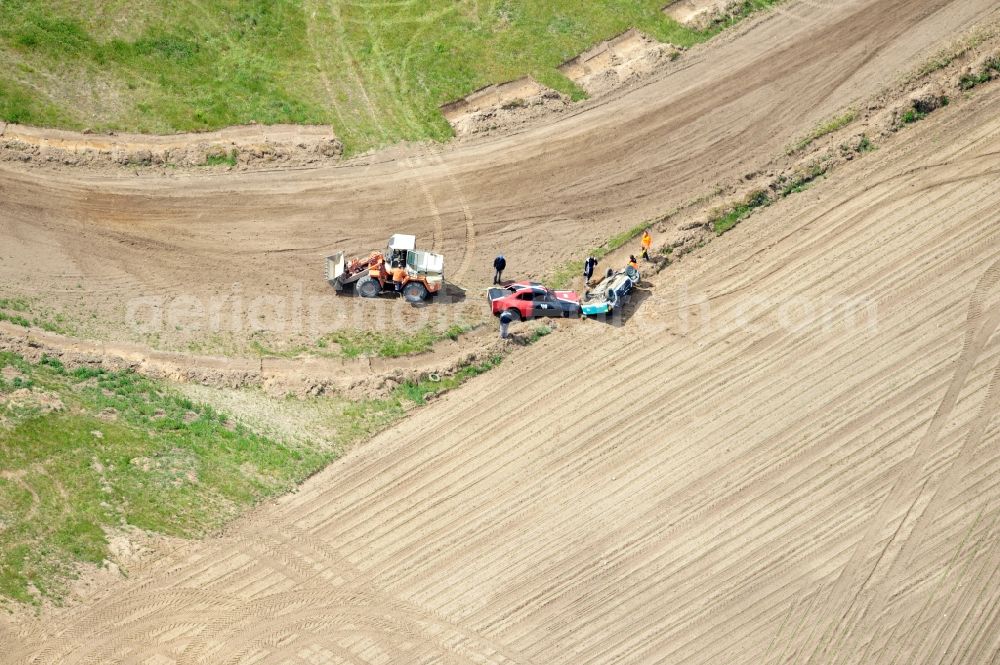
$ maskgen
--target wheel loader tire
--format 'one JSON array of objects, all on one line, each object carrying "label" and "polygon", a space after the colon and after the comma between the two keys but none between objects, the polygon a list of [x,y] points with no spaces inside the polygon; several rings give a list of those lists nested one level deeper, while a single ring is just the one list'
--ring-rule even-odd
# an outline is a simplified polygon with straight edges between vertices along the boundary
[{"label": "wheel loader tire", "polygon": [[425,285],[419,282],[409,282],[403,288],[402,293],[407,302],[416,303],[423,301],[428,297],[429,293]]},{"label": "wheel loader tire", "polygon": [[381,292],[381,288],[377,280],[368,275],[361,278],[356,284],[355,288],[360,297],[371,298],[377,297]]}]

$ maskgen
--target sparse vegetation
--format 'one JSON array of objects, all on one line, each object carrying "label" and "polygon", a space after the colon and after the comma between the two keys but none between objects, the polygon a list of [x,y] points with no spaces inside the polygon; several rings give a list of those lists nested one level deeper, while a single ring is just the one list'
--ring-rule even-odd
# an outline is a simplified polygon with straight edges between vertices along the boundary
[{"label": "sparse vegetation", "polygon": [[788,150],[788,154],[793,154],[802,151],[818,139],[822,137],[837,131],[853,122],[857,117],[857,110],[850,109],[841,115],[833,118],[826,122],[818,126],[811,132],[796,143]]},{"label": "sparse vegetation", "polygon": [[661,0],[611,0],[599,4],[566,1],[458,3],[435,0],[407,3],[316,3],[306,0],[275,2],[268,0],[202,0],[194,11],[188,4],[139,3],[124,13],[114,4],[9,0],[0,4],[0,120],[77,129],[120,130],[159,133],[205,130],[246,123],[312,123],[333,125],[349,155],[402,140],[445,139],[452,133],[437,108],[482,86],[528,75],[578,100],[585,93],[557,71],[557,65],[604,39],[633,26],[665,42],[688,46],[706,39],[750,13],[773,4],[778,0],[746,0],[733,14],[703,33],[687,29],[663,15]]},{"label": "sparse vegetation", "polygon": [[208,166],[218,166],[222,165],[235,166],[238,158],[238,150],[233,149],[229,151],[223,151],[212,153],[207,155],[205,165]]},{"label": "sparse vegetation", "polygon": [[854,155],[858,155],[870,152],[876,149],[875,145],[865,132],[851,138],[843,143],[840,144],[839,148],[841,156],[851,159]]},{"label": "sparse vegetation", "polygon": [[28,300],[23,298],[8,297],[0,299],[0,321],[8,322],[25,328],[36,327],[51,332],[66,334],[73,332],[67,325],[65,318],[60,314],[47,311],[40,313],[34,312]]},{"label": "sparse vegetation", "polygon": [[780,191],[781,197],[786,197],[791,194],[798,193],[805,190],[818,178],[825,174],[828,168],[825,162],[821,161],[816,161],[810,165],[804,170],[795,175],[791,180],[784,185]]},{"label": "sparse vegetation", "polygon": [[[590,250],[588,254],[600,259],[617,250],[641,235],[643,231],[651,226],[652,222],[638,225],[611,237],[601,246]],[[569,285],[575,277],[582,274],[584,259],[565,263],[557,269],[547,281],[550,288],[561,289]]]},{"label": "sparse vegetation", "polygon": [[502,362],[503,357],[499,355],[493,355],[483,361],[466,365],[458,369],[454,374],[433,379],[429,377],[419,381],[410,381],[402,383],[394,392],[390,399],[394,400],[404,407],[409,403],[420,405],[426,403],[428,396],[441,394],[459,386],[467,380],[491,370]]},{"label": "sparse vegetation", "polygon": [[964,73],[960,76],[959,85],[960,89],[965,90],[969,90],[981,84],[991,81],[995,72],[1000,74],[1000,54],[989,58],[983,62],[981,71],[977,73],[970,71]]},{"label": "sparse vegetation", "polygon": [[9,310],[17,312],[25,312],[29,311],[29,304],[25,299],[19,298],[0,298],[0,310]]},{"label": "sparse vegetation", "polygon": [[973,88],[980,84],[988,82],[991,80],[991,73],[987,70],[978,74],[968,73],[961,74],[959,85],[960,89],[964,90],[968,90]]},{"label": "sparse vegetation", "polygon": [[445,339],[455,340],[472,329],[470,326],[453,325],[443,331],[438,331],[429,326],[413,332],[394,331],[390,332],[347,330],[336,331],[321,338],[317,344],[322,348],[328,348],[332,343],[343,357],[352,358],[363,356],[377,356],[391,358],[406,356],[430,351],[434,344]]},{"label": "sparse vegetation", "polygon": [[16,314],[10,314],[0,311],[0,321],[5,321],[24,327],[31,327],[31,321],[23,316]]},{"label": "sparse vegetation", "polygon": [[540,325],[533,329],[527,341],[529,345],[552,333],[552,329],[546,325]]},{"label": "sparse vegetation", "polygon": [[749,215],[755,209],[769,205],[772,201],[766,190],[755,190],[747,195],[744,201],[728,209],[719,211],[712,218],[710,225],[718,236],[730,230]]},{"label": "sparse vegetation", "polygon": [[281,349],[273,349],[266,346],[258,340],[251,341],[250,346],[251,351],[260,357],[293,357],[305,355],[352,358],[371,356],[394,358],[422,353],[430,351],[435,344],[446,339],[457,340],[462,335],[474,330],[477,326],[469,324],[454,324],[442,330],[429,326],[411,332],[402,330],[382,331],[351,329],[340,329],[322,336],[312,345],[299,345]]},{"label": "sparse vegetation", "polygon": [[914,70],[903,82],[909,82],[945,68],[958,58],[962,57],[981,44],[997,34],[997,26],[990,26],[977,30],[958,41],[940,50]]},{"label": "sparse vegetation", "polygon": [[919,111],[915,108],[910,108],[903,113],[901,117],[901,122],[904,124],[912,124],[927,117],[927,113]]}]

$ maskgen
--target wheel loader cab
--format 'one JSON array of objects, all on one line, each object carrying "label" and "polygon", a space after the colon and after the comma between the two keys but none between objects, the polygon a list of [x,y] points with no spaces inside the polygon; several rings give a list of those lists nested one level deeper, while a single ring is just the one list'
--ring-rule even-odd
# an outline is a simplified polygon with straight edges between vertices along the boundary
[{"label": "wheel loader cab", "polygon": [[412,235],[402,234],[395,234],[390,237],[387,248],[386,254],[392,267],[397,268],[405,267],[408,253],[414,250],[416,238]]},{"label": "wheel loader cab", "polygon": [[406,267],[408,251],[406,250],[392,250],[389,254],[389,264],[392,269],[401,269]]}]

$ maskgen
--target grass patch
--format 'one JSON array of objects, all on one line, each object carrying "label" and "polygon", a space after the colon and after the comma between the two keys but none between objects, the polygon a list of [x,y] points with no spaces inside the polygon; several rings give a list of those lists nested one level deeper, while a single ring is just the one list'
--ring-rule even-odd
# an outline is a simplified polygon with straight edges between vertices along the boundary
[{"label": "grass patch", "polygon": [[26,312],[30,310],[30,307],[26,299],[21,298],[0,298],[0,310],[8,310],[18,312]]},{"label": "grass patch", "polygon": [[130,526],[176,536],[189,537],[204,534],[259,500],[288,490],[327,462],[332,453],[267,439],[231,423],[213,408],[193,403],[164,385],[129,372],[107,372],[85,367],[68,372],[57,359],[45,358],[34,366],[15,354],[0,353],[0,367],[11,367],[15,380],[0,379],[0,586],[0,597],[28,603],[61,598],[78,562],[100,563],[108,554],[105,529]]},{"label": "grass patch", "polygon": [[527,344],[532,344],[544,337],[552,333],[552,329],[546,325],[542,325],[535,328],[527,340]]},{"label": "grass patch", "polygon": [[16,314],[10,314],[0,311],[0,321],[5,321],[24,327],[31,327],[32,323],[30,320],[23,316]]},{"label": "grass patch", "polygon": [[282,349],[271,349],[258,340],[251,341],[250,348],[255,355],[262,357],[278,357],[291,358],[303,355],[314,355],[324,357],[342,357],[347,358],[374,357],[397,358],[431,351],[434,345],[443,340],[458,340],[460,336],[473,330],[478,326],[455,324],[443,330],[438,330],[429,325],[412,332],[399,330],[390,332],[350,329],[338,330],[321,337],[312,345],[300,345]]},{"label": "grass patch", "polygon": [[25,328],[36,327],[49,332],[64,334],[70,334],[73,330],[67,323],[63,314],[55,314],[50,311],[46,311],[41,314],[33,313],[30,302],[24,298],[7,297],[9,298],[0,298],[0,321],[8,322]]},{"label": "grass patch", "polygon": [[743,202],[724,210],[718,212],[709,222],[716,235],[721,235],[734,227],[741,221],[750,215],[755,209],[769,205],[771,200],[766,190],[755,190],[749,194]]},{"label": "grass patch", "polygon": [[904,124],[912,124],[927,117],[928,113],[919,111],[914,108],[909,108],[901,117],[901,122]]},{"label": "grass patch", "polygon": [[971,72],[964,73],[960,76],[959,83],[960,90],[969,90],[977,86],[991,81],[993,77],[993,72],[1000,73],[1000,55],[987,59],[983,64],[983,68],[978,74]]},{"label": "grass patch", "polygon": [[496,367],[502,362],[503,357],[497,354],[481,362],[463,366],[452,375],[439,378],[435,380],[429,378],[419,381],[405,382],[396,388],[391,398],[404,407],[407,403],[418,405],[425,404],[428,396],[441,394],[459,386],[472,377],[483,374]]},{"label": "grass patch", "polygon": [[851,109],[841,115],[833,118],[826,122],[819,125],[815,129],[792,146],[786,153],[790,155],[803,150],[810,145],[816,140],[822,137],[832,133],[850,124],[857,118],[857,110]]},{"label": "grass patch", "polygon": [[222,166],[220,165],[237,166],[238,150],[233,149],[230,151],[226,151],[213,153],[206,156],[205,166]]},{"label": "grass patch", "polygon": [[437,331],[428,326],[411,333],[401,332],[386,332],[351,330],[336,331],[321,338],[318,343],[319,348],[328,348],[331,344],[337,347],[341,356],[348,358],[354,358],[364,356],[376,356],[390,358],[401,357],[430,351],[437,342],[447,339],[456,340],[462,335],[472,330],[471,326],[453,325],[443,331]]},{"label": "grass patch", "polygon": [[959,81],[959,87],[963,90],[969,90],[983,83],[989,82],[992,77],[989,71],[984,71],[978,74],[968,73],[962,74]]},{"label": "grass patch", "polygon": [[[792,194],[799,193],[806,189],[817,179],[824,175],[829,167],[822,161],[817,161],[809,166],[804,170],[797,174],[780,189],[780,197],[786,197]],[[870,147],[870,140],[868,144]]]},{"label": "grass patch", "polygon": [[939,51],[922,64],[909,76],[903,81],[907,83],[945,68],[955,60],[964,56],[979,45],[995,36],[998,32],[996,25],[980,29]]},{"label": "grass patch", "polygon": [[9,0],[0,3],[0,60],[18,65],[0,68],[0,119],[63,128],[164,133],[207,130],[245,123],[312,123],[333,125],[349,155],[403,140],[446,139],[452,132],[437,108],[485,85],[528,75],[578,100],[585,93],[556,70],[560,63],[633,26],[660,40],[686,47],[703,41],[750,14],[781,0],[748,0],[708,30],[693,32],[662,14],[662,0],[604,0],[590,4],[561,0],[496,0],[486,3],[421,0],[405,3],[326,3],[307,0],[201,0],[194,12],[189,4],[138,1],[124,13],[113,3],[55,3],[44,0]]},{"label": "grass patch", "polygon": [[8,78],[0,72],[0,121],[24,124],[33,124],[47,126],[61,126],[74,124],[70,116],[43,98],[30,88]]}]

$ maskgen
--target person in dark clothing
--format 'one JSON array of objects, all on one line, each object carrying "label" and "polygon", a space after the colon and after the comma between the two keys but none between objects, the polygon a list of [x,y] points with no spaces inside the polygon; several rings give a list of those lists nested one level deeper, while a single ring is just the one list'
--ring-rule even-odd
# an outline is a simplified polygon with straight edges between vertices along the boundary
[{"label": "person in dark clothing", "polygon": [[506,267],[506,261],[504,255],[499,255],[494,259],[493,265],[495,272],[493,283],[496,284],[501,284],[502,274],[503,271]]},{"label": "person in dark clothing", "polygon": [[500,339],[507,339],[509,335],[509,326],[513,319],[512,315],[508,312],[504,312],[499,316],[500,330]]},{"label": "person in dark clothing", "polygon": [[590,284],[589,283],[594,274],[594,270],[598,262],[597,257],[591,256],[586,259],[583,269],[583,275],[586,283]]}]

